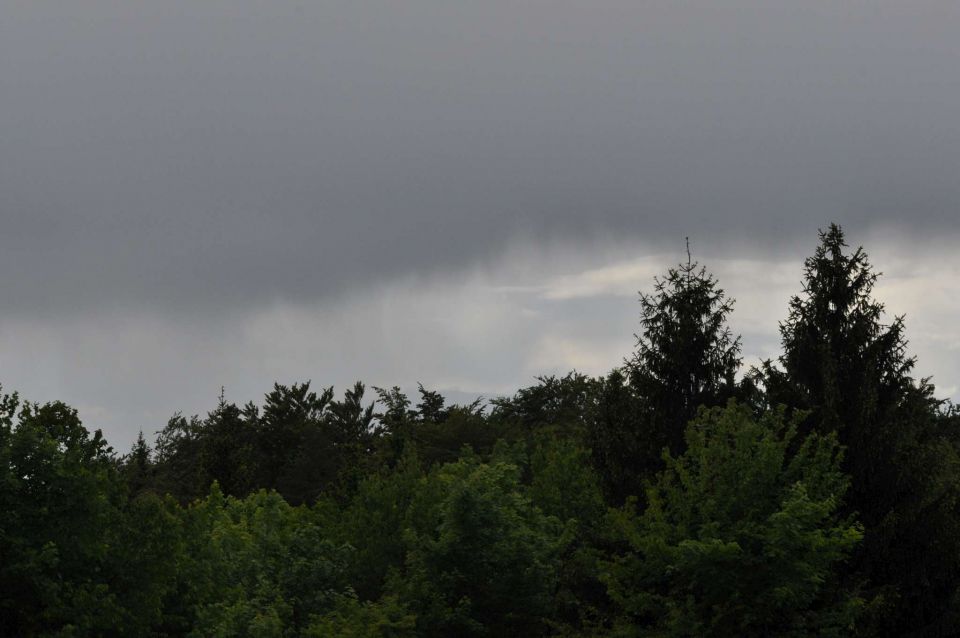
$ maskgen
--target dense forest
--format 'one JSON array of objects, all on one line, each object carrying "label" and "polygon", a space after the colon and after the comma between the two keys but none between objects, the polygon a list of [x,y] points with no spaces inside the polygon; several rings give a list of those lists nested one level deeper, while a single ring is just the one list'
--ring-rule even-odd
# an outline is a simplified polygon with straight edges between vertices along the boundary
[{"label": "dense forest", "polygon": [[64,403],[25,403],[16,394],[0,395],[0,636],[232,636],[282,637],[545,636],[960,636],[960,413],[914,370],[902,317],[888,317],[872,292],[879,275],[863,250],[849,247],[839,226],[828,227],[804,265],[802,286],[784,311],[780,356],[748,369],[742,363],[740,339],[727,327],[734,305],[714,276],[691,259],[668,271],[640,296],[636,349],[612,372],[598,379],[577,373],[542,378],[511,396],[451,406],[440,393],[421,386],[415,396],[359,383],[341,392],[307,383],[275,384],[259,405],[219,401],[205,417],[175,414],[155,437],[141,435],[128,454],[117,454]]}]

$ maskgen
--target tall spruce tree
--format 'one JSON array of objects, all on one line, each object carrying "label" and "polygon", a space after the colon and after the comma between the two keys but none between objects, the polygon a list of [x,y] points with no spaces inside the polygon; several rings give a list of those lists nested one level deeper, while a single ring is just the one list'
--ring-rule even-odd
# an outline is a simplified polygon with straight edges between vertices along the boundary
[{"label": "tall spruce tree", "polygon": [[217,408],[209,413],[204,423],[199,448],[198,463],[201,480],[201,487],[208,486],[214,480],[218,481],[224,492],[230,495],[241,497],[253,490],[256,476],[255,433],[253,425],[246,419],[243,411],[236,405],[225,400],[224,391],[222,390]]},{"label": "tall spruce tree", "polygon": [[735,394],[735,375],[741,363],[739,337],[734,337],[726,322],[734,306],[711,273],[691,259],[688,245],[686,262],[668,270],[664,278],[655,278],[654,293],[640,293],[641,318],[635,353],[627,363],[630,382],[644,403],[649,423],[646,434],[657,442],[657,448],[668,447],[674,455],[681,451],[686,423],[696,415],[698,407],[721,405]]},{"label": "tall spruce tree", "polygon": [[608,495],[614,503],[623,503],[627,496],[643,494],[642,484],[663,467],[662,453],[665,448],[675,455],[682,453],[684,446],[684,429],[702,404],[708,407],[722,405],[739,394],[735,376],[741,364],[739,337],[734,337],[726,321],[734,306],[711,273],[691,258],[688,243],[686,262],[668,270],[664,278],[655,278],[653,293],[640,293],[641,315],[635,351],[622,370],[615,370],[599,383],[588,441]]},{"label": "tall spruce tree", "polygon": [[914,358],[908,356],[903,316],[884,324],[884,305],[873,298],[872,291],[878,277],[861,247],[849,253],[842,229],[834,224],[820,234],[820,245],[805,263],[803,292],[791,299],[789,317],[781,325],[783,353],[777,366],[768,360],[754,376],[767,388],[767,400],[810,411],[804,429],[824,434],[834,432],[847,450],[843,467],[852,477],[846,510],[856,512],[868,531],[855,567],[868,593],[874,595],[873,624],[866,624],[865,633],[884,635],[954,635],[957,631],[957,584],[960,577],[957,543],[945,539],[958,537],[956,450],[943,434],[941,408],[927,379],[913,379]]}]

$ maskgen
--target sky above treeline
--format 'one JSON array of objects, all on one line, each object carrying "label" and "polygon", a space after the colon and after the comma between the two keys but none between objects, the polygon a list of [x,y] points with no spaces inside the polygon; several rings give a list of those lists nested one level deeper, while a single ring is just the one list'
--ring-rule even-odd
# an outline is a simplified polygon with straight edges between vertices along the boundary
[{"label": "sky above treeline", "polygon": [[175,410],[201,413],[214,405],[222,385],[231,401],[258,399],[274,383],[312,379],[315,384],[427,385],[461,399],[509,392],[543,373],[605,373],[632,350],[638,317],[637,290],[650,290],[653,276],[686,257],[683,239],[737,301],[731,327],[743,335],[746,362],[777,355],[777,323],[785,317],[787,298],[800,290],[802,259],[815,248],[817,229],[837,220],[885,274],[876,292],[893,314],[904,314],[919,375],[933,375],[940,397],[960,397],[960,258],[956,251],[960,212],[960,4],[953,2],[529,1],[90,1],[62,4],[16,0],[3,4],[0,37],[0,383],[34,400],[64,399],[123,450],[140,430],[155,432]]}]

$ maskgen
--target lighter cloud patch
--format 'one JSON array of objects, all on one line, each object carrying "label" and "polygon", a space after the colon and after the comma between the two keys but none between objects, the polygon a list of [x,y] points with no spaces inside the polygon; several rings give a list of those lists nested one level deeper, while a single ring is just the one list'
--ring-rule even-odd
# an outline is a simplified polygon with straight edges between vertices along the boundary
[{"label": "lighter cloud patch", "polygon": [[[780,261],[736,258],[738,259],[712,259],[703,265],[717,277],[721,289],[736,301],[733,319],[741,332],[775,333],[778,321],[782,318],[789,298],[798,288],[802,269],[793,261]],[[570,300],[604,296],[635,297],[639,291],[649,292],[653,290],[654,278],[659,277],[676,264],[663,256],[653,254],[552,279],[540,288],[542,298],[552,300]]]},{"label": "lighter cloud patch", "polygon": [[527,369],[530,374],[563,373],[573,370],[592,375],[602,375],[609,371],[614,363],[619,363],[624,354],[617,349],[615,345],[594,340],[556,335],[546,335],[538,339],[528,358]]},{"label": "lighter cloud patch", "polygon": [[636,294],[637,287],[640,282],[647,282],[662,272],[663,259],[655,256],[646,256],[640,258],[589,270],[579,273],[556,278],[548,282],[542,289],[542,298],[553,300],[579,299],[600,296],[632,296]]},{"label": "lighter cloud patch", "polygon": [[[476,268],[429,276],[397,278],[311,303],[295,303],[285,299],[224,315],[163,315],[154,312],[104,313],[29,322],[0,317],[0,359],[5,387],[37,401],[60,399],[79,407],[89,427],[102,427],[114,448],[126,450],[140,428],[151,434],[176,410],[201,414],[214,406],[221,384],[232,402],[259,401],[274,381],[285,383],[310,379],[317,386],[336,385],[338,392],[358,379],[377,386],[399,385],[413,394],[417,382],[465,397],[507,395],[542,374],[562,374],[573,369],[596,376],[620,365],[633,348],[639,308],[633,300],[638,290],[651,291],[654,275],[660,275],[682,255],[663,256],[641,245],[593,245],[519,250]],[[918,356],[917,376],[933,375],[940,397],[957,397],[960,368],[955,326],[960,307],[955,281],[960,281],[960,257],[948,245],[922,251],[914,243],[873,241],[867,246],[878,269],[885,271],[875,292],[893,314],[906,313],[910,352]],[[702,260],[736,302],[730,327],[742,337],[747,365],[779,354],[778,322],[786,318],[788,298],[801,290],[802,259],[748,258],[737,256]]]}]

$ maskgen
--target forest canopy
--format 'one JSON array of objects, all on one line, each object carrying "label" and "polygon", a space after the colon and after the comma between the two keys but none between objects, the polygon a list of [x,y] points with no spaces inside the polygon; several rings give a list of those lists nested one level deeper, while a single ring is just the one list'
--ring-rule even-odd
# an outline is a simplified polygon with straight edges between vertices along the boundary
[{"label": "forest canopy", "polygon": [[0,636],[249,636],[265,637],[620,636],[948,636],[960,634],[960,413],[940,398],[908,352],[905,318],[888,316],[872,290],[879,276],[862,248],[851,249],[840,226],[829,226],[804,264],[802,286],[784,311],[780,356],[747,369],[728,321],[735,306],[712,273],[689,257],[640,293],[636,349],[606,376],[547,376],[509,396],[460,405],[421,385],[416,395],[357,383],[341,392],[307,382],[274,385],[259,404],[235,405],[222,396],[205,416],[174,415],[154,437],[141,434],[129,453],[118,454],[63,402],[40,405],[0,392]]}]

